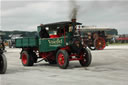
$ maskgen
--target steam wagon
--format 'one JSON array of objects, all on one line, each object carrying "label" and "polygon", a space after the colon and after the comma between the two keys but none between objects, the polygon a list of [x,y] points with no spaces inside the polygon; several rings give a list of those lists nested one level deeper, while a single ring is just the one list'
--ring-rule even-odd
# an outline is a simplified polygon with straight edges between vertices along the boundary
[{"label": "steam wagon", "polygon": [[110,41],[111,41],[111,40],[114,36],[118,35],[118,33],[117,29],[105,27],[101,27],[91,26],[83,26],[83,28],[81,30],[82,37],[83,36],[87,37],[85,39],[85,41],[88,47],[92,50],[102,50],[108,45],[106,43]]},{"label": "steam wagon", "polygon": [[94,32],[93,32],[89,33],[91,32],[85,33],[86,39],[85,41],[90,49],[93,50],[103,50],[105,48],[107,40],[105,34],[105,32],[103,31],[96,31]]},{"label": "steam wagon", "polygon": [[45,24],[41,24],[41,25],[37,27],[37,35],[34,36],[36,37],[27,37],[16,39],[16,47],[18,48],[22,48],[22,50],[20,54],[20,58],[23,65],[24,66],[33,66],[35,62],[36,63],[40,61],[37,60],[40,58],[45,61],[48,62],[50,63],[48,64],[57,64],[60,68],[65,69],[68,67],[70,61],[72,61],[76,60],[80,62],[81,66],[88,66],[91,64],[91,60],[92,58],[90,50],[87,47],[86,49],[86,45],[83,41],[83,37],[81,37],[80,32],[81,31],[77,32],[76,33],[76,29],[80,29],[80,27],[82,24],[78,22],[77,23],[75,19],[72,19],[72,21],[59,22],[55,23]]}]

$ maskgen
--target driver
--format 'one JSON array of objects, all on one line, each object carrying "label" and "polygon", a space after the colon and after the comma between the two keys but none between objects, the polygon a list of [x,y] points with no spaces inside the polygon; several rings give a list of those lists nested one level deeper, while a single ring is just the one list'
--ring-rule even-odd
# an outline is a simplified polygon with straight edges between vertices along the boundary
[{"label": "driver", "polygon": [[50,38],[50,37],[47,31],[44,27],[41,27],[41,31],[39,33],[40,37],[43,38]]}]

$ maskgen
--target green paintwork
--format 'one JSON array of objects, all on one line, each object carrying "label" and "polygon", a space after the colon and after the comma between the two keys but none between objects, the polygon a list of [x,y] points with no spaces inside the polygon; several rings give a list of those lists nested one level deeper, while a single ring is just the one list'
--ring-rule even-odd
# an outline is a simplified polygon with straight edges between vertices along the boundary
[{"label": "green paintwork", "polygon": [[24,38],[16,39],[16,47],[18,48],[22,48],[35,47],[39,48],[39,51],[42,52],[54,51],[57,50],[58,47],[63,47],[69,44],[69,41],[67,36],[65,42],[64,40],[64,36],[63,36],[59,38],[41,38],[43,39],[39,38],[35,39],[37,38],[30,38],[32,37],[26,38]]},{"label": "green paintwork", "polygon": [[40,52],[43,52],[54,51],[59,47],[64,47],[65,45],[64,41],[64,37],[59,37],[61,38],[47,38],[39,39],[39,48]]},{"label": "green paintwork", "polygon": [[26,38],[22,38],[16,39],[16,46],[17,48],[30,47],[37,47],[38,45],[38,40],[34,37],[30,37]]}]

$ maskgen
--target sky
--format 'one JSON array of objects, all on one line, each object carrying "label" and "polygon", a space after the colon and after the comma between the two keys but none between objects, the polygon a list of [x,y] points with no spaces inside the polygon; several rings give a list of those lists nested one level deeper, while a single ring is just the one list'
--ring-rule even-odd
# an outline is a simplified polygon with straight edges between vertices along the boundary
[{"label": "sky", "polygon": [[[41,24],[45,24],[50,23],[62,21],[67,21],[71,20],[71,12],[73,7],[70,0],[1,0],[0,3],[0,30],[5,30],[5,31],[9,30],[10,31],[14,30],[29,31],[36,31],[38,26]],[[78,22],[84,23],[82,24],[85,26],[89,26],[106,27],[115,28],[117,29],[119,34],[128,34],[128,10],[128,0],[75,0],[77,7],[77,15],[76,17]]]}]

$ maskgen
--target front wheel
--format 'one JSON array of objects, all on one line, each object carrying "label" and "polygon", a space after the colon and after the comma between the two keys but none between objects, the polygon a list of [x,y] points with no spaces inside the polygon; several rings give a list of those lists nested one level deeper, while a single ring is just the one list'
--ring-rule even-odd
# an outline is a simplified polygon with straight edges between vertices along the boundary
[{"label": "front wheel", "polygon": [[66,69],[68,67],[69,63],[69,56],[67,51],[65,50],[60,50],[57,52],[56,59],[57,63],[60,68]]},{"label": "front wheel", "polygon": [[6,72],[7,66],[7,62],[6,58],[4,54],[0,54],[0,74],[4,74]]},{"label": "front wheel", "polygon": [[86,49],[83,49],[81,57],[82,55],[83,59],[79,61],[81,65],[82,66],[86,66],[87,67],[91,64],[92,58],[92,56],[90,50],[88,48],[84,48]]}]

